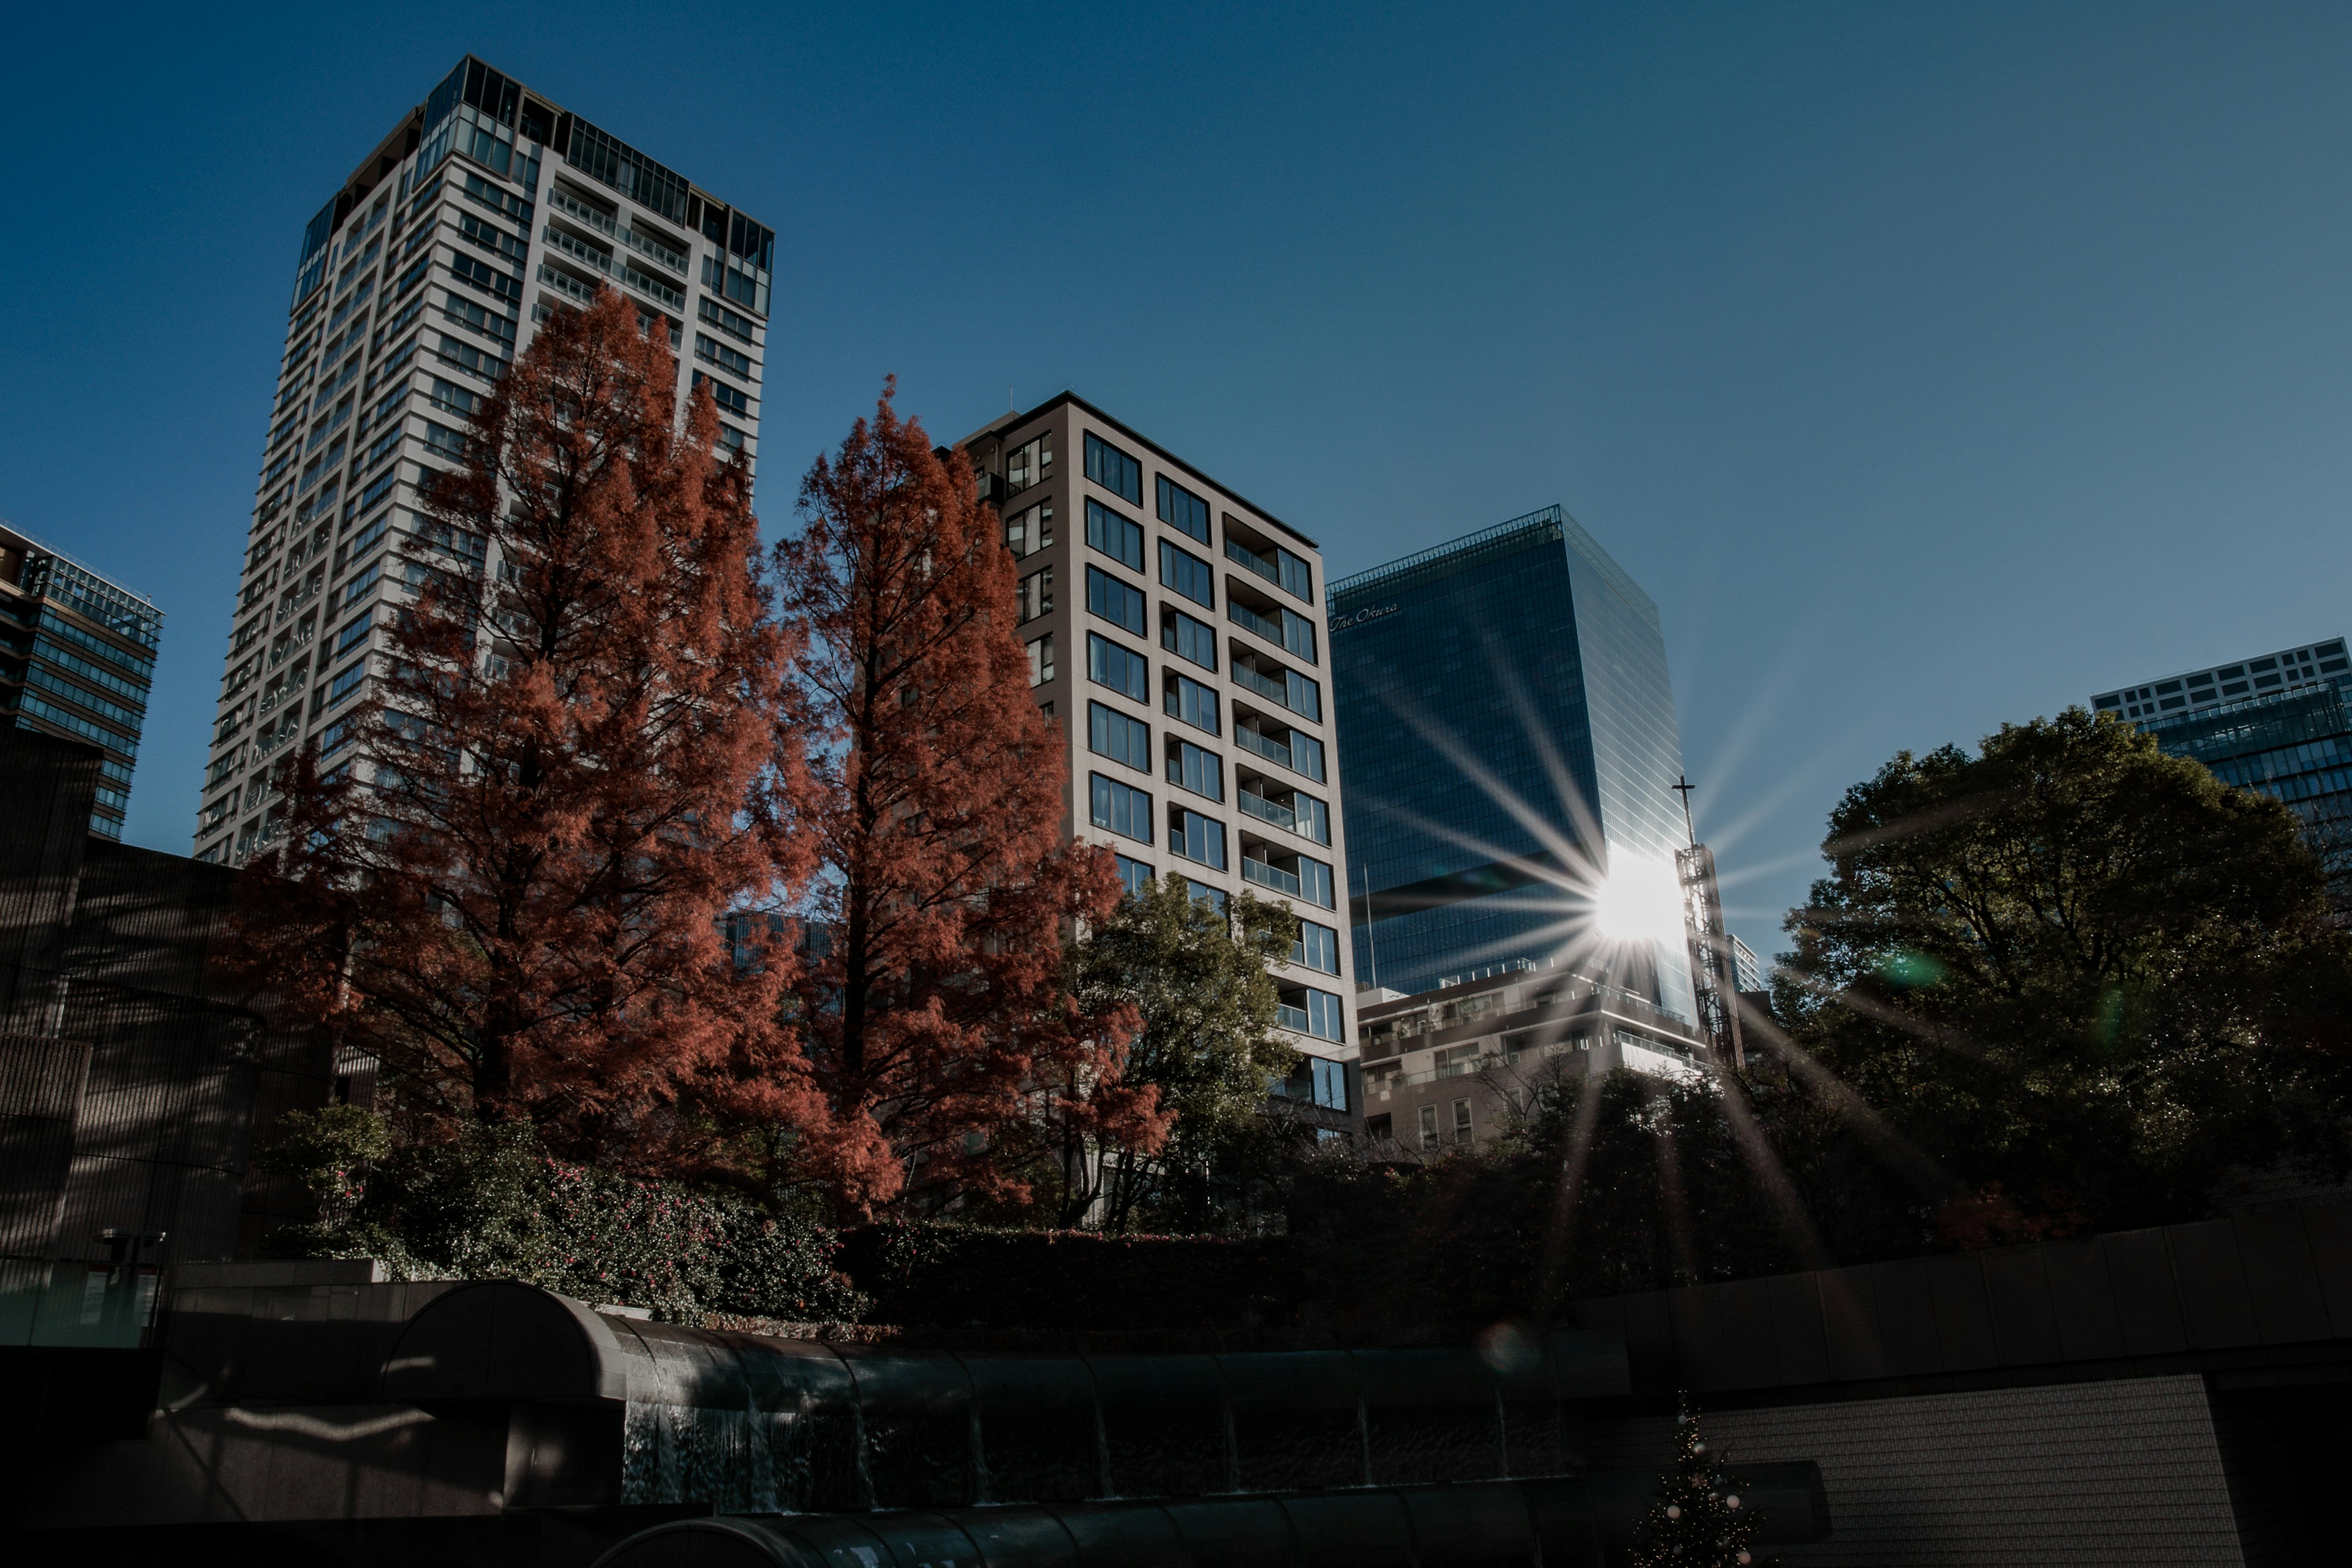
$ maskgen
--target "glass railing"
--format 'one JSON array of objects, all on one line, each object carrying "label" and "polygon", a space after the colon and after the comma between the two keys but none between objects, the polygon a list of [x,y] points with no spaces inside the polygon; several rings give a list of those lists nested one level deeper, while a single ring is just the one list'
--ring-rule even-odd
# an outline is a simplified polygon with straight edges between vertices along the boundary
[{"label": "glass railing", "polygon": [[616,234],[616,225],[612,218],[551,187],[547,197],[550,205],[602,233],[611,236]]},{"label": "glass railing", "polygon": [[1296,897],[1302,896],[1301,880],[1297,875],[1278,869],[1266,863],[1244,857],[1240,864],[1244,879]]},{"label": "glass railing", "polygon": [[1229,537],[1224,542],[1224,552],[1228,560],[1243,566],[1267,581],[1279,586],[1281,580],[1276,564],[1264,559]]},{"label": "glass railing", "polygon": [[[1277,1003],[1276,1013],[1278,1026],[1287,1030],[1303,1035],[1310,1033],[1308,1016],[1305,1009]],[[1282,1092],[1277,1089],[1274,1092]]]},{"label": "glass railing", "polygon": [[593,304],[594,293],[586,286],[543,263],[541,269],[541,279],[553,285],[562,292],[586,304]]},{"label": "glass railing", "polygon": [[625,263],[620,269],[620,279],[626,285],[646,293],[681,310],[686,300],[680,290]]},{"label": "glass railing", "polygon": [[1283,627],[1279,621],[1264,615],[1228,596],[1228,614],[1230,619],[1279,647],[1283,645]]},{"label": "glass railing", "polygon": [[1269,740],[1258,732],[1236,725],[1235,740],[1244,749],[1286,768],[1293,767],[1290,748]]},{"label": "glass railing", "polygon": [[555,249],[583,261],[601,271],[611,271],[614,258],[611,254],[570,236],[550,225],[543,231],[544,239]]},{"label": "glass railing", "polygon": [[1244,788],[1238,795],[1240,807],[1244,813],[1295,832],[1297,825],[1296,813],[1291,809]]},{"label": "glass railing", "polygon": [[1236,661],[1232,668],[1232,675],[1235,681],[1255,692],[1278,703],[1288,706],[1288,695],[1285,684],[1271,679],[1246,665]]},{"label": "glass railing", "polygon": [[688,270],[687,258],[661,243],[630,229],[618,236],[623,242],[654,260],[683,275]]}]

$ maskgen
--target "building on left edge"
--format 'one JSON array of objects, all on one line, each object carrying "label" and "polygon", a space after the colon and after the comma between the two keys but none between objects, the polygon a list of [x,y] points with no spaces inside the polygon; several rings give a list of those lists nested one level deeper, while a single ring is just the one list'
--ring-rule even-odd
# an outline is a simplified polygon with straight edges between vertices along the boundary
[{"label": "building on left edge", "polygon": [[101,754],[88,824],[92,833],[121,839],[163,615],[152,602],[33,539],[0,525],[0,723],[95,745]]},{"label": "building on left edge", "polygon": [[[197,859],[240,864],[278,830],[268,776],[284,755],[310,742],[328,763],[352,737],[348,718],[380,660],[379,632],[419,566],[404,562],[397,541],[416,527],[416,489],[425,472],[456,465],[475,405],[555,310],[589,304],[607,284],[633,300],[648,331],[665,319],[682,394],[707,384],[719,405],[724,443],[756,456],[775,234],[555,101],[469,56],[399,121],[311,219],[301,236],[285,342],[193,842]],[[494,570],[478,541],[466,564]]]}]

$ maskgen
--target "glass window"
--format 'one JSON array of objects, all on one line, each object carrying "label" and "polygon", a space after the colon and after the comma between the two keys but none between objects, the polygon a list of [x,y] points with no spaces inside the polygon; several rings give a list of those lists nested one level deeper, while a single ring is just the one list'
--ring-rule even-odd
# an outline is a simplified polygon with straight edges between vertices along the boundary
[{"label": "glass window", "polygon": [[1051,682],[1055,677],[1054,637],[1049,633],[1043,637],[1033,640],[1026,645],[1029,663],[1029,681],[1032,688]]},{"label": "glass window", "polygon": [[1341,973],[1339,955],[1338,934],[1335,929],[1317,922],[1301,921],[1301,937],[1294,946],[1290,960],[1292,963],[1336,975]]},{"label": "glass window", "polygon": [[1004,542],[1014,557],[1025,557],[1054,542],[1054,509],[1051,504],[1041,503],[1024,510],[1004,521]]},{"label": "glass window", "polygon": [[1222,870],[1226,867],[1225,843],[1222,824],[1187,808],[1171,805],[1169,815],[1169,847],[1177,856]]},{"label": "glass window", "polygon": [[1289,747],[1291,764],[1295,771],[1319,782],[1326,780],[1324,748],[1320,740],[1294,729],[1290,731]]},{"label": "glass window", "polygon": [[1310,987],[1304,989],[1304,1005],[1307,1016],[1307,1032],[1315,1037],[1335,1042],[1344,1042],[1344,1013],[1340,998],[1336,994]]},{"label": "glass window", "polygon": [[1208,563],[1163,541],[1160,544],[1160,578],[1162,584],[1204,606],[1214,607],[1213,574]]},{"label": "glass window", "polygon": [[1151,868],[1125,855],[1114,853],[1118,874],[1129,896],[1139,895],[1144,886],[1154,875]]},{"label": "glass window", "polygon": [[1179,610],[1162,608],[1161,646],[1186,660],[1213,672],[1219,667],[1214,630],[1212,626]]},{"label": "glass window", "polygon": [[1318,798],[1299,791],[1292,791],[1292,799],[1296,830],[1303,836],[1327,846],[1331,843],[1328,808],[1327,804]]},{"label": "glass window", "polygon": [[1137,460],[1091,434],[1085,436],[1085,474],[1087,479],[1121,496],[1132,504],[1141,505],[1140,467]]},{"label": "glass window", "polygon": [[1189,893],[1193,901],[1209,904],[1220,915],[1227,913],[1227,897],[1225,891],[1187,878],[1187,882]]},{"label": "glass window", "polygon": [[1436,1107],[1433,1104],[1425,1104],[1419,1108],[1419,1131],[1421,1146],[1426,1149],[1437,1148],[1440,1142]]},{"label": "glass window", "polygon": [[1006,459],[1006,482],[1008,493],[1016,493],[1051,477],[1055,460],[1053,438],[1050,433],[1039,437],[1010,452]]},{"label": "glass window", "polygon": [[1092,680],[1139,701],[1149,701],[1148,663],[1144,657],[1097,634],[1088,633],[1088,677]]},{"label": "glass window", "polygon": [[1089,499],[1086,504],[1087,544],[1138,572],[1144,569],[1143,533],[1139,524]]},{"label": "glass window", "polygon": [[1328,864],[1306,856],[1297,856],[1297,860],[1302,897],[1322,908],[1335,909],[1333,870]]},{"label": "glass window", "polygon": [[1474,1142],[1472,1122],[1471,1101],[1465,1099],[1453,1100],[1452,1107],[1454,1142],[1460,1144],[1468,1144]]},{"label": "glass window", "polygon": [[1157,481],[1158,518],[1203,543],[1211,542],[1209,509],[1205,500],[1162,475]]},{"label": "glass window", "polygon": [[1018,595],[1019,620],[1024,623],[1051,611],[1054,606],[1054,570],[1050,566],[1020,579]]},{"label": "glass window", "polygon": [[1187,723],[1213,733],[1221,733],[1221,718],[1218,694],[1214,689],[1187,677],[1171,672],[1166,678],[1163,692],[1163,711]]},{"label": "glass window", "polygon": [[1088,702],[1089,750],[1147,773],[1151,770],[1150,725],[1103,704],[1092,701]]},{"label": "glass window", "polygon": [[1151,842],[1152,804],[1150,794],[1098,773],[1090,773],[1091,817],[1094,826],[1148,844]]},{"label": "glass window", "polygon": [[345,626],[340,634],[331,658],[339,659],[365,640],[372,627],[373,612],[372,610]]},{"label": "glass window", "polygon": [[1146,635],[1146,602],[1140,591],[1090,564],[1087,569],[1087,604],[1091,612],[1139,636]]},{"label": "glass window", "polygon": [[1166,757],[1166,776],[1168,780],[1195,794],[1221,802],[1224,800],[1220,757],[1188,742],[1171,736]]}]

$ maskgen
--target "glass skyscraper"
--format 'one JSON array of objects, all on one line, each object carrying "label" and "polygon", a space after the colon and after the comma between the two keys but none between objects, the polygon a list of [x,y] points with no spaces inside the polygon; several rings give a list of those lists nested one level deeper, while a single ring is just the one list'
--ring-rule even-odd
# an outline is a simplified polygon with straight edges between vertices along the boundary
[{"label": "glass skyscraper", "polygon": [[89,830],[110,838],[121,838],[153,670],[163,614],[150,602],[23,534],[0,527],[0,722],[94,744],[103,752]]},{"label": "glass skyscraper", "polygon": [[[1675,786],[1682,774],[1678,731],[1658,612],[1654,604],[1561,507],[1554,506],[1331,584],[1329,624],[1358,973],[1407,994],[1479,970],[1572,960],[1591,935],[1593,887],[1614,869],[1647,871],[1675,900],[1675,854],[1687,842]],[[1645,982],[1664,1007],[1687,1019],[1693,1012],[1687,962],[1680,939],[1656,942]]]},{"label": "glass skyscraper", "polygon": [[2146,730],[2169,753],[2202,762],[2223,782],[2266,793],[2286,804],[2304,822],[2305,837],[2327,866],[2331,892],[2339,908],[2352,909],[2352,658],[2339,637],[2096,695],[2093,706]]}]

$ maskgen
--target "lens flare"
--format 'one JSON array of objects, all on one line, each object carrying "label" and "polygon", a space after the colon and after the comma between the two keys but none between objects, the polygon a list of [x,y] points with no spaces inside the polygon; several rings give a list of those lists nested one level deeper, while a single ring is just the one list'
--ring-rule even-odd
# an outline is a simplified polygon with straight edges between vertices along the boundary
[{"label": "lens flare", "polygon": [[1612,851],[1610,872],[1597,889],[1594,900],[1595,922],[1603,937],[1621,942],[1646,942],[1679,944],[1684,937],[1684,916],[1679,881],[1674,870],[1658,862],[1619,851]]}]

